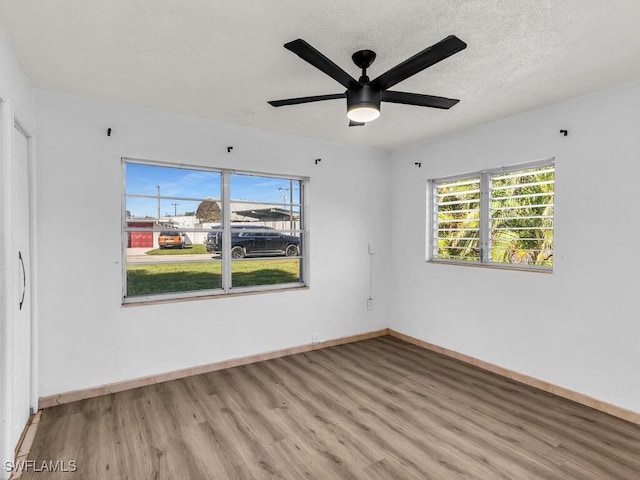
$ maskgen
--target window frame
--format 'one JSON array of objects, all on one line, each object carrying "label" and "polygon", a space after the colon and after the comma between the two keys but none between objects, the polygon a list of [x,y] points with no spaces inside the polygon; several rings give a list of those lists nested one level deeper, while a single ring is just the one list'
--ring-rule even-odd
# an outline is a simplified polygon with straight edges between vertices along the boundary
[{"label": "window frame", "polygon": [[[122,305],[148,304],[187,300],[205,299],[274,291],[282,291],[309,287],[309,232],[308,228],[309,208],[308,203],[310,178],[306,176],[260,172],[247,170],[229,169],[143,159],[124,156],[120,157],[122,182],[121,207]],[[221,264],[221,286],[208,289],[131,296],[127,296],[127,253],[129,233],[139,231],[159,233],[168,229],[164,225],[151,228],[135,227],[127,227],[126,188],[126,167],[127,163],[134,164],[218,173],[220,177],[221,226],[211,230],[222,232],[222,254],[219,260],[212,260]],[[231,259],[231,234],[234,228],[231,219],[231,178],[233,174],[292,180],[300,183],[300,203],[291,205],[299,206],[300,214],[298,229],[275,229],[279,233],[300,234],[300,255],[288,257],[264,257]],[[300,259],[299,281],[294,282],[248,286],[232,286],[232,262],[253,261],[257,258],[264,260]],[[190,228],[179,228],[180,233],[209,232],[209,230]],[[165,263],[191,263],[187,260],[178,260]],[[191,261],[197,263],[207,263],[203,260]],[[185,198],[185,200],[204,200],[200,199]],[[177,197],[161,197],[175,199]]]},{"label": "window frame", "polygon": [[[537,168],[554,167],[554,189],[553,193],[555,205],[555,156],[546,159],[455,175],[430,179],[427,182],[427,201],[428,205],[427,212],[427,251],[426,262],[431,263],[458,265],[515,270],[532,271],[546,273],[553,273],[553,266],[499,262],[491,261],[491,176],[498,174],[504,174]],[[435,195],[437,185],[454,181],[479,178],[480,192],[479,221],[479,260],[465,260],[442,258],[437,257],[438,246],[436,237],[437,233],[438,213]],[[553,217],[555,220],[555,208]],[[555,234],[555,224],[553,228]]]}]

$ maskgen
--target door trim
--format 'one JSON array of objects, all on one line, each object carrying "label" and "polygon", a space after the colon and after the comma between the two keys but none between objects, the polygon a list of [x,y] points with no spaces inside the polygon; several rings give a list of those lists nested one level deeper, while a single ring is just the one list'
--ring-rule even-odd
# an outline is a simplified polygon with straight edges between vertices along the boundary
[{"label": "door trim", "polygon": [[[12,100],[0,95],[0,134],[1,138],[0,167],[3,172],[0,191],[2,203],[2,213],[0,217],[0,224],[3,232],[10,232],[14,217],[14,191],[13,180],[15,175],[13,162],[14,144],[14,128],[24,135],[27,141],[28,190],[29,204],[28,218],[30,231],[28,240],[29,256],[26,273],[29,284],[29,291],[24,300],[31,306],[30,329],[29,386],[29,407],[32,412],[36,409],[38,396],[37,383],[37,324],[34,297],[36,280],[34,262],[35,245],[34,190],[34,166],[35,139],[33,133],[14,110]],[[15,301],[13,280],[20,267],[16,245],[11,235],[5,235],[0,243],[3,268],[2,296],[0,300],[0,321],[3,334],[0,338],[0,458],[3,466],[5,461],[14,461],[14,441],[12,429],[14,412],[12,375],[14,370],[13,359],[15,349],[12,343]],[[3,467],[0,471],[0,478],[7,478],[7,473]]]},{"label": "door trim", "polygon": [[35,301],[37,288],[36,245],[36,209],[34,208],[36,199],[35,160],[35,135],[20,119],[14,111],[13,118],[13,127],[23,134],[27,142],[27,151],[29,194],[29,209],[28,213],[29,219],[29,270],[27,274],[29,278],[29,282],[30,322],[30,391],[29,402],[31,416],[37,412],[39,399],[38,390],[38,338],[37,305]]}]

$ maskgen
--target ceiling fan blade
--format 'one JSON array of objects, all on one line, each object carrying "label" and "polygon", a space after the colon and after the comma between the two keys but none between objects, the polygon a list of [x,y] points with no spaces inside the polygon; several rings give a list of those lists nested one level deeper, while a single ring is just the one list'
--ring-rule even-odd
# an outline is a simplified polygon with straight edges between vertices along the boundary
[{"label": "ceiling fan blade", "polygon": [[338,82],[346,88],[358,85],[357,81],[337,65],[301,38],[287,43],[283,46],[300,57],[304,60],[317,68]]},{"label": "ceiling fan blade", "polygon": [[427,48],[389,70],[378,77],[371,81],[371,85],[379,88],[385,90],[432,65],[437,63],[466,48],[467,44],[455,36],[451,35],[439,42]]},{"label": "ceiling fan blade", "polygon": [[349,122],[349,127],[359,126],[363,126],[366,124],[363,122],[358,122],[351,120]]},{"label": "ceiling fan blade", "polygon": [[444,109],[449,109],[460,101],[459,100],[442,97],[420,94],[391,91],[383,91],[381,94],[381,100],[387,102],[411,105],[437,108]]},{"label": "ceiling fan blade", "polygon": [[341,94],[335,94],[312,96],[295,98],[279,100],[272,101],[268,101],[269,104],[276,107],[306,103],[316,102],[320,101],[337,99],[346,98],[346,92]]}]

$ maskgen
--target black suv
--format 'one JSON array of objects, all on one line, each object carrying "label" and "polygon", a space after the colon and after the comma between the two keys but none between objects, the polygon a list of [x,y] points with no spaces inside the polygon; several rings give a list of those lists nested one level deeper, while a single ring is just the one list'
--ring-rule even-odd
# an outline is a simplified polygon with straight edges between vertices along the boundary
[{"label": "black suv", "polygon": [[[269,227],[263,226],[239,225],[232,225],[231,240],[232,244],[231,253],[231,259],[239,259],[249,255],[278,255],[295,256],[299,255],[300,249],[300,239],[295,236],[283,234]],[[222,248],[222,233],[212,231],[207,234],[206,250],[211,253],[217,254],[221,254]]]}]

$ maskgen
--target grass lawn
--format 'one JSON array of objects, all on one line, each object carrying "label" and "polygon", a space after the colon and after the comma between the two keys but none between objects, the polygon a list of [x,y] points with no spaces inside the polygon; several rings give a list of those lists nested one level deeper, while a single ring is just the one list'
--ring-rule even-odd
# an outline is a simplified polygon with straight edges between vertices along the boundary
[{"label": "grass lawn", "polygon": [[[127,267],[127,283],[128,297],[166,293],[171,293],[221,288],[221,262],[204,262],[198,263],[164,264],[148,264],[132,265]],[[232,263],[232,285],[236,287],[247,286],[266,285],[295,282],[299,281],[299,259],[255,259],[257,260],[236,261]]]},{"label": "grass lawn", "polygon": [[155,249],[145,252],[146,255],[175,255],[198,254],[205,254],[209,252],[207,252],[204,244],[195,244],[191,246],[186,246],[182,249],[177,248],[159,249]]}]

